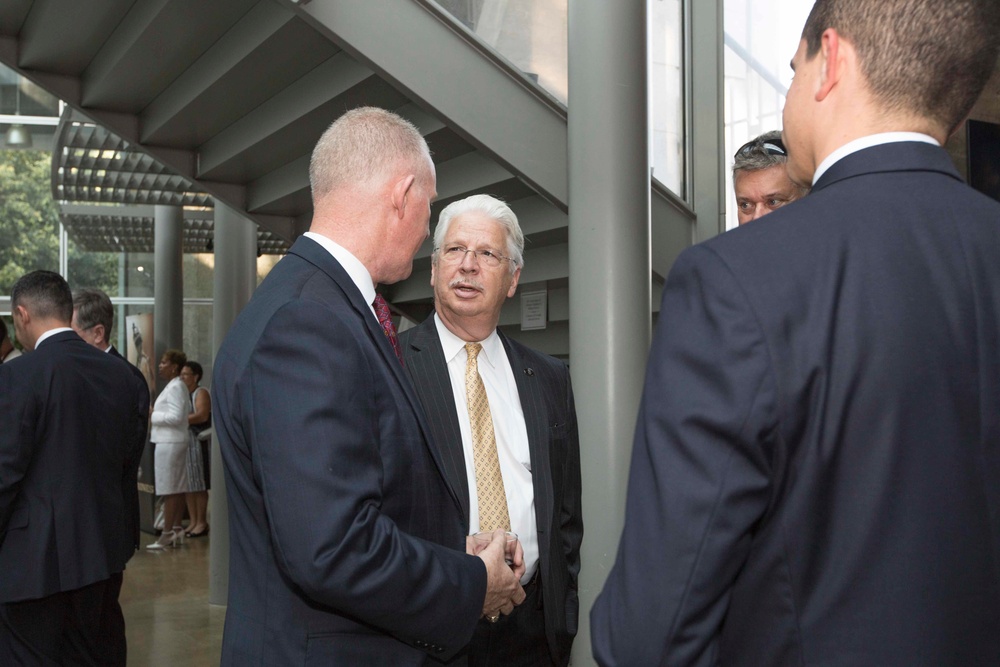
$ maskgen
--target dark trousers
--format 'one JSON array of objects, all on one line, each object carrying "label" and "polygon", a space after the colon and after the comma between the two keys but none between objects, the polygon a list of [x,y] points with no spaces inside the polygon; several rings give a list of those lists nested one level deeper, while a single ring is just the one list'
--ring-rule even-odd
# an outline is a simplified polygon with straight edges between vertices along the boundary
[{"label": "dark trousers", "polygon": [[526,599],[507,616],[503,616],[494,624],[482,618],[477,625],[468,652],[468,667],[551,667],[553,662],[546,638],[544,614],[539,576],[537,574],[525,588]]},{"label": "dark trousers", "polygon": [[122,584],[122,573],[118,573],[107,579],[75,590],[62,592],[39,599],[0,604],[0,665],[39,666],[104,666],[126,667],[125,624],[118,598]]}]

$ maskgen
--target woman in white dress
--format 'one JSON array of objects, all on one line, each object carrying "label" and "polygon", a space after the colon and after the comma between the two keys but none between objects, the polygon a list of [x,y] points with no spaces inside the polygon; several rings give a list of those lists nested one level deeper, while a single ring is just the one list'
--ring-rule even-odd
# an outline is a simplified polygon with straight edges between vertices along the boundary
[{"label": "woman in white dress", "polygon": [[152,409],[150,439],[154,444],[154,478],[156,495],[164,497],[164,527],[162,535],[146,548],[151,549],[163,549],[183,541],[184,530],[182,524],[185,505],[184,495],[188,490],[187,457],[189,440],[188,415],[191,410],[190,394],[179,375],[186,362],[186,355],[181,350],[169,349],[163,355],[158,366],[160,378],[169,381],[157,398]]}]

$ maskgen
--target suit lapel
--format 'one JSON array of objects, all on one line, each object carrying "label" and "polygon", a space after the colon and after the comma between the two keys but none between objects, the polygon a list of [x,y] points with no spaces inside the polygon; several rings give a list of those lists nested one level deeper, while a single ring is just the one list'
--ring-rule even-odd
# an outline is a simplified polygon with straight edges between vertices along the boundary
[{"label": "suit lapel", "polygon": [[446,473],[446,465],[436,447],[432,444],[433,438],[424,417],[424,413],[411,382],[368,304],[365,303],[356,285],[340,264],[320,245],[307,237],[302,237],[289,250],[289,254],[296,254],[325,272],[338,286],[360,318],[369,336],[396,380],[410,404],[430,453],[457,503],[462,504],[460,495]]},{"label": "suit lapel", "polygon": [[457,492],[466,526],[469,520],[469,489],[467,471],[460,427],[455,407],[455,398],[445,357],[432,314],[429,318],[413,329],[402,343],[408,370],[418,395],[426,411],[432,434],[432,448],[437,449],[443,462],[443,470],[449,483]]},{"label": "suit lapel", "polygon": [[[532,468],[532,479],[537,527],[539,532],[546,532],[552,524],[553,493],[549,451],[549,433],[550,421],[543,392],[551,391],[551,387],[541,387],[541,374],[531,367],[521,355],[515,344],[497,330],[506,351],[516,383],[526,427]],[[544,550],[547,540],[539,539],[539,548]]]}]

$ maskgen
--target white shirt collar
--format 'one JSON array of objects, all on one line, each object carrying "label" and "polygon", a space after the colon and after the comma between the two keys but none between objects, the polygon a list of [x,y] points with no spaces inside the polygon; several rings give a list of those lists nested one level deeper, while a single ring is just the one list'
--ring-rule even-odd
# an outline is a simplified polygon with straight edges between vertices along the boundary
[{"label": "white shirt collar", "polygon": [[314,232],[308,231],[303,234],[323,247],[336,259],[348,274],[352,281],[358,288],[364,300],[368,305],[373,315],[375,315],[373,304],[376,292],[372,278],[369,272],[362,262],[355,257],[352,253],[335,242],[330,238]]},{"label": "white shirt collar", "polygon": [[912,132],[888,132],[870,135],[853,140],[835,150],[822,161],[816,170],[813,177],[813,186],[824,173],[835,163],[850,154],[871,147],[888,143],[914,141],[928,143],[936,146],[940,146],[939,142],[931,136],[922,133]]},{"label": "white shirt collar", "polygon": [[73,331],[73,329],[69,327],[56,327],[58,328],[51,329],[41,334],[35,342],[34,348],[37,349],[40,344],[45,340],[56,334],[66,331]]},{"label": "white shirt collar", "polygon": [[[434,320],[442,346],[446,363],[450,363],[465,347],[466,342],[451,332],[435,311]],[[495,328],[487,338],[479,342],[482,347],[478,359],[485,359],[491,366],[496,367],[502,345]]]}]

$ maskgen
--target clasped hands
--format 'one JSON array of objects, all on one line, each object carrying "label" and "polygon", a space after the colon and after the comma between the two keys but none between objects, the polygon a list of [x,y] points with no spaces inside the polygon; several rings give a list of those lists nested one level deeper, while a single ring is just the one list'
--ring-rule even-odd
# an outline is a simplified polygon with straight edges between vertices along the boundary
[{"label": "clasped hands", "polygon": [[[509,615],[517,605],[524,601],[525,593],[520,584],[520,579],[525,571],[523,549],[519,541],[514,541],[513,554],[505,554],[508,536],[504,530],[499,529],[493,532],[492,540],[486,548],[480,548],[477,554],[473,536],[468,536],[466,545],[468,554],[477,556],[483,560],[487,569],[487,591],[483,606],[483,615],[492,622],[496,621],[500,614]],[[505,558],[509,558],[512,562],[508,564]]]}]

